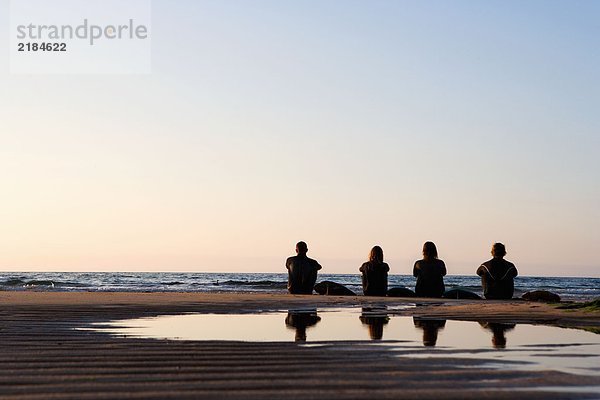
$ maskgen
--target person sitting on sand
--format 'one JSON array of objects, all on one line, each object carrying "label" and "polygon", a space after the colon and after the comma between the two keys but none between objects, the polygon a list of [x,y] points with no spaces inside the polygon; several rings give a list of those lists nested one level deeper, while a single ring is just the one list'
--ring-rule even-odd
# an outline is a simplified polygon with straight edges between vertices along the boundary
[{"label": "person sitting on sand", "polygon": [[296,256],[289,257],[286,261],[286,267],[288,270],[288,291],[292,294],[312,294],[317,277],[317,271],[322,268],[316,260],[307,257],[308,248],[306,243],[302,241],[296,244]]},{"label": "person sitting on sand", "polygon": [[491,253],[494,258],[484,263],[477,269],[476,273],[481,277],[484,294],[485,299],[511,299],[514,292],[514,278],[519,274],[514,264],[505,260],[506,251],[505,246],[501,243],[495,243],[492,248]]},{"label": "person sitting on sand", "polygon": [[386,296],[387,291],[389,266],[383,262],[383,252],[381,246],[374,246],[371,250],[369,256],[369,261],[362,264],[359,270],[362,274],[362,280],[363,292],[365,296]]},{"label": "person sitting on sand", "polygon": [[417,278],[415,292],[418,297],[432,297],[439,298],[443,295],[445,288],[443,278],[446,274],[446,270],[445,263],[438,258],[437,248],[433,242],[426,242],[423,247],[423,259],[415,262],[413,271],[413,275]]}]

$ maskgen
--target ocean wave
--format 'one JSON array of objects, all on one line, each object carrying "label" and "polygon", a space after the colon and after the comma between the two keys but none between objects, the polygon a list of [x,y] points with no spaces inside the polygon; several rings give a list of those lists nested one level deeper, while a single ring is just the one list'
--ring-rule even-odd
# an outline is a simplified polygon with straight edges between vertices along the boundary
[{"label": "ocean wave", "polygon": [[3,282],[0,282],[0,286],[21,286],[25,284],[27,282],[23,280],[18,278],[10,278]]},{"label": "ocean wave", "polygon": [[244,281],[232,280],[228,280],[218,284],[222,285],[235,286],[248,286],[255,287],[278,288],[287,288],[287,282],[277,281],[266,280],[254,281]]},{"label": "ocean wave", "polygon": [[19,278],[10,278],[5,281],[0,283],[0,287],[14,287],[12,288],[21,287],[25,288],[42,287],[47,287],[51,288],[60,287],[85,287],[90,286],[82,283],[65,281],[64,282],[53,280],[48,279],[48,280],[39,279],[27,280]]},{"label": "ocean wave", "polygon": [[50,280],[32,280],[27,282],[22,286],[27,287],[33,287],[42,286],[55,287],[56,285],[54,281]]},{"label": "ocean wave", "polygon": [[[181,291],[200,292],[237,292],[282,293],[286,291],[288,273],[259,274],[245,273],[99,273],[62,273],[58,272],[36,273],[13,271],[8,273],[0,274],[0,291],[152,291],[162,291],[177,292]],[[600,278],[518,277],[515,281],[515,297],[519,297],[524,292],[542,289],[549,290],[568,300],[589,300],[600,296]],[[445,281],[447,290],[460,287],[476,293],[481,293],[482,289],[479,277],[455,275],[446,277]],[[331,280],[339,283],[358,293],[362,293],[360,276],[347,274],[319,274],[319,280]],[[405,286],[414,289],[414,277],[407,275],[390,275],[389,286]]]}]

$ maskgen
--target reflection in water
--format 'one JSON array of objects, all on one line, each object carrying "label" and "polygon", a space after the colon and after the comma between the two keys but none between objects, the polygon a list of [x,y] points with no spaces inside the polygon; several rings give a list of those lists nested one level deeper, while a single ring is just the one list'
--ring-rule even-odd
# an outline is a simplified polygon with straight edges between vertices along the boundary
[{"label": "reflection in water", "polygon": [[505,336],[505,332],[509,331],[514,329],[516,325],[514,324],[498,323],[478,322],[484,328],[491,331],[493,335],[492,339],[492,343],[495,349],[505,349],[507,341]]},{"label": "reflection in water", "polygon": [[[552,369],[570,373],[600,375],[600,335],[580,330],[538,325],[483,323],[447,320],[435,320],[398,315],[398,311],[393,308],[374,307],[370,309],[350,308],[329,308],[305,311],[266,312],[255,314],[194,314],[174,315],[114,321],[81,328],[122,336],[145,338],[180,340],[235,341],[250,342],[291,341],[293,329],[296,341],[319,342],[381,340],[376,345],[387,344],[392,350],[401,349],[405,356],[416,357],[448,357],[450,349],[452,357],[465,358],[489,359],[492,365],[504,365],[509,361],[511,369]],[[511,351],[497,351],[490,347],[490,335],[495,348],[510,348]],[[426,346],[436,346],[433,352],[431,347],[422,347],[421,342]],[[505,337],[510,335],[510,342]]]},{"label": "reflection in water", "polygon": [[446,320],[425,319],[417,317],[413,317],[414,326],[423,330],[423,345],[428,347],[432,347],[436,346],[437,341],[438,337],[438,331],[443,330],[446,324]]},{"label": "reflection in water", "polygon": [[381,340],[383,336],[384,325],[388,324],[389,320],[389,317],[387,313],[387,309],[385,307],[381,308],[376,308],[364,307],[362,309],[362,313],[359,318],[362,323],[363,324],[368,326],[369,333],[371,340]]},{"label": "reflection in water", "polygon": [[317,310],[315,309],[313,310],[293,311],[291,310],[289,311],[285,320],[285,323],[288,328],[295,328],[295,341],[299,342],[303,342],[307,340],[306,331],[307,327],[315,326],[321,319],[317,314]]}]

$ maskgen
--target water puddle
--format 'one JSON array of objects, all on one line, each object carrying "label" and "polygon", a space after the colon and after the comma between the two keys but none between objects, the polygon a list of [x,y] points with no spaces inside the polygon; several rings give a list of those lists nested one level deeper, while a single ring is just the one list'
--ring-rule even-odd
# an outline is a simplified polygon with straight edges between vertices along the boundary
[{"label": "water puddle", "polygon": [[188,314],[115,321],[107,324],[94,325],[93,330],[126,337],[178,340],[268,342],[302,342],[308,345],[318,345],[324,342],[357,341],[381,344],[404,357],[437,358],[466,358],[486,360],[488,367],[507,368],[506,364],[510,362],[510,369],[550,369],[579,374],[600,375],[600,335],[581,330],[538,325],[436,320],[395,315],[396,310],[381,308],[370,308],[356,309],[343,308],[339,309],[303,309],[253,314]]}]

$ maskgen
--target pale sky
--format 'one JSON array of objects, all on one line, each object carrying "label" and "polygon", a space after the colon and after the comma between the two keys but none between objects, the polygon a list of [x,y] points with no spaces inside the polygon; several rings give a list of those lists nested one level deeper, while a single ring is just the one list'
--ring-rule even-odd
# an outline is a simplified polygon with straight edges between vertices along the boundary
[{"label": "pale sky", "polygon": [[373,245],[382,245],[393,274],[409,274],[425,240],[434,241],[451,274],[473,274],[478,265],[489,258],[491,243],[501,240],[522,275],[600,276],[600,264],[595,253],[600,241],[600,1],[360,1],[156,0],[152,2],[152,74],[142,75],[15,75],[9,74],[8,0],[0,2],[0,271],[175,271],[284,272],[284,262],[300,239],[308,242],[310,254],[330,273],[356,273]]}]

